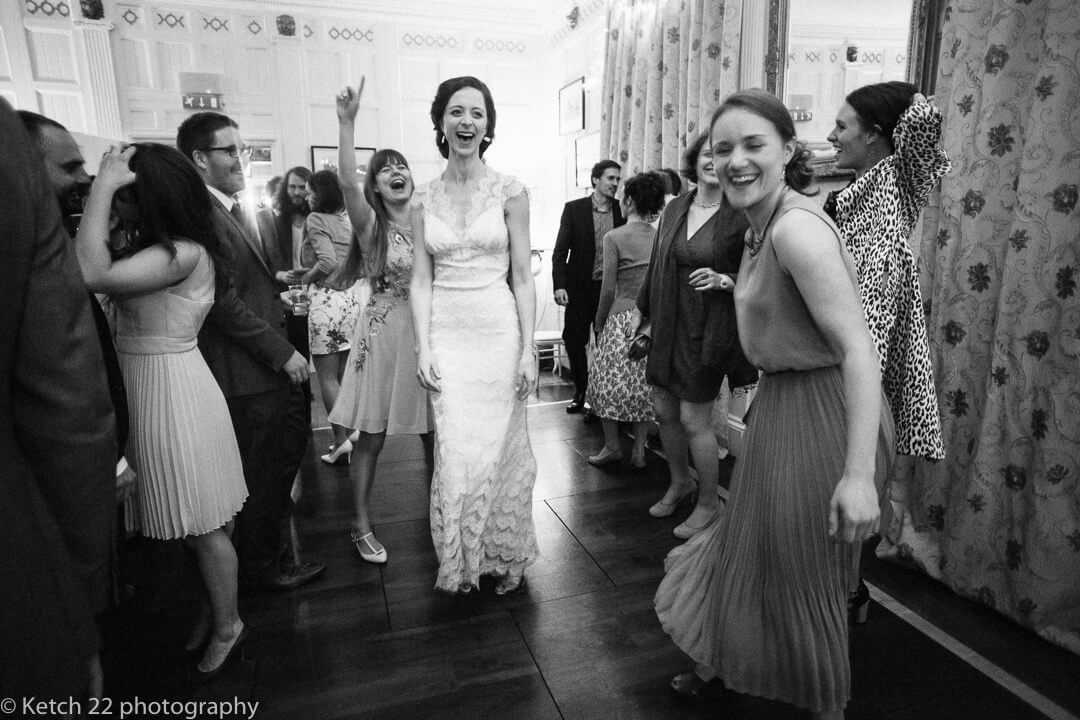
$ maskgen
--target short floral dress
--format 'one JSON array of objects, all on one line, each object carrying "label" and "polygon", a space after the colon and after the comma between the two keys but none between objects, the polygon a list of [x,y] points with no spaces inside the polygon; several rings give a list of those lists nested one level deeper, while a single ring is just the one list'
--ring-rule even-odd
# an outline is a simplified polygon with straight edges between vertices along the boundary
[{"label": "short floral dress", "polygon": [[371,433],[404,434],[423,434],[434,429],[428,392],[419,386],[412,316],[408,300],[408,292],[413,266],[413,244],[406,229],[391,225],[388,234],[387,267],[382,275],[372,279],[372,294],[353,333],[351,349],[338,398],[329,416],[331,422],[347,428]]}]

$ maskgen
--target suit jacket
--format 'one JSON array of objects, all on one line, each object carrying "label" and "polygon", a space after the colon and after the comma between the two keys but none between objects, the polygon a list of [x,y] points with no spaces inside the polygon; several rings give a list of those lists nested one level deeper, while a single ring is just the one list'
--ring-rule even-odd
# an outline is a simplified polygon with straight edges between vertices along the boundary
[{"label": "suit jacket", "polygon": [[[649,353],[646,368],[646,376],[650,383],[665,387],[669,381],[671,353],[670,349],[674,341],[677,295],[675,287],[677,272],[673,248],[676,240],[685,227],[690,206],[696,195],[696,191],[671,199],[662,213],[649,266],[637,297],[637,307],[650,322],[653,351]],[[738,337],[733,293],[722,291],[708,291],[702,294],[705,308],[701,360],[704,365],[727,375],[730,388],[736,388],[756,381],[758,374],[743,353]],[[730,276],[736,283],[749,225],[745,213],[732,207],[725,198],[717,212],[712,269]]]},{"label": "suit jacket", "polygon": [[226,210],[219,200],[211,195],[215,228],[231,252],[230,282],[216,288],[215,302],[199,335],[199,347],[226,398],[265,392],[283,387],[288,383],[288,377],[280,370],[295,350],[287,340],[279,289],[253,229],[242,224]]},{"label": "suit jacket", "polygon": [[[591,282],[596,250],[596,244],[592,210],[591,195],[565,203],[560,223],[560,227],[552,257],[553,290],[565,289],[570,296],[571,302],[574,302],[576,293],[580,293]],[[625,220],[622,216],[618,203],[613,200],[611,206],[615,228],[623,225]]]},{"label": "suit jacket", "polygon": [[260,240],[265,251],[269,266],[272,272],[292,270],[292,234],[290,221],[282,215],[275,214],[271,208],[262,208],[256,214],[256,226]]},{"label": "suit jacket", "polygon": [[0,696],[78,697],[87,686],[87,661],[99,647],[94,615],[108,601],[110,545],[115,517],[115,427],[102,356],[86,291],[71,241],[62,224],[59,208],[34,145],[9,105],[0,98],[0,197],[4,197],[0,242],[5,260],[5,300],[0,309],[0,516],[0,574],[4,584],[0,604]]}]

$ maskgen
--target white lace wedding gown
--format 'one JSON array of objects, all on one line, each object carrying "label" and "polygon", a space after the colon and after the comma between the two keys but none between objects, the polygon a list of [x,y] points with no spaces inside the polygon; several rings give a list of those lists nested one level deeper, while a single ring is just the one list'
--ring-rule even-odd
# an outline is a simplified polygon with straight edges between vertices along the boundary
[{"label": "white lace wedding gown", "polygon": [[504,217],[505,201],[526,191],[519,181],[487,169],[464,216],[450,201],[440,178],[417,190],[415,199],[424,209],[426,249],[435,258],[429,345],[441,376],[441,393],[432,393],[436,438],[436,457],[430,504],[431,531],[439,565],[436,589],[456,592],[463,583],[478,587],[480,574],[520,573],[538,556],[532,512],[532,492],[537,469],[526,432],[526,403],[518,398],[514,388],[522,344],[515,300],[507,280],[510,265],[509,240]]}]

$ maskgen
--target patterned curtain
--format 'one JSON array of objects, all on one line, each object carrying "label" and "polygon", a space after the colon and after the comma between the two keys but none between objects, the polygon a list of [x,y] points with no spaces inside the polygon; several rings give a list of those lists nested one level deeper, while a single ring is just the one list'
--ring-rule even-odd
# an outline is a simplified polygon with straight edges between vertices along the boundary
[{"label": "patterned curtain", "polygon": [[890,492],[894,516],[878,553],[911,564],[1072,651],[1080,654],[1080,295],[1076,292],[1080,265],[1080,210],[1077,206],[1080,177],[1080,3],[1057,0],[952,0],[945,16],[935,102],[945,112],[944,145],[955,167],[923,215],[920,261],[947,453],[946,461],[932,464],[916,461],[902,463]]},{"label": "patterned curtain", "polygon": [[681,166],[681,155],[688,142],[703,130],[721,97],[737,89],[739,73],[738,61],[741,18],[741,0],[615,0],[609,11],[609,31],[602,97],[601,146],[604,156],[622,163],[624,178],[641,171]]}]

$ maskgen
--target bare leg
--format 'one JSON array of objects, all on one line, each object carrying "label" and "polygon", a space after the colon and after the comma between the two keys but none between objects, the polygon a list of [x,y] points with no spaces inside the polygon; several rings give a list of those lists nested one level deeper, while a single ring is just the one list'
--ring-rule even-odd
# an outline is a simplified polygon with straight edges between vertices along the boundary
[{"label": "bare leg", "polygon": [[697,504],[693,512],[686,522],[690,527],[702,527],[719,510],[719,501],[717,493],[719,469],[718,447],[711,423],[712,403],[693,403],[682,401],[680,405],[680,415],[681,423],[686,432],[687,442],[697,473],[699,488]]},{"label": "bare leg", "polygon": [[[350,478],[352,482],[353,499],[355,514],[355,524],[360,536],[372,532],[369,512],[371,495],[378,457],[383,447],[386,436],[385,432],[376,433],[360,432],[359,439],[355,444],[352,461],[350,465]],[[381,548],[380,544],[372,538],[374,550]]]},{"label": "bare leg", "polygon": [[689,475],[687,438],[680,419],[678,398],[664,392],[654,392],[653,397],[654,410],[659,424],[660,433],[669,468],[670,484],[661,502],[667,504],[675,503],[692,481]]},{"label": "bare leg", "polygon": [[645,449],[650,423],[645,421],[633,422],[633,434],[634,440],[631,458],[633,463],[644,464]]},{"label": "bare leg", "polygon": [[617,420],[602,417],[601,422],[605,443],[602,449],[617,455],[621,454],[621,445],[619,435],[619,424]]},{"label": "bare leg", "polygon": [[245,626],[238,616],[237,599],[237,557],[231,540],[224,527],[202,535],[189,536],[185,539],[196,555],[204,584],[207,590],[211,614],[212,633],[209,644],[198,665],[199,671],[206,672],[216,669],[225,659]]},{"label": "bare leg", "polygon": [[[319,384],[320,392],[327,414],[332,410],[340,390],[340,384],[347,360],[348,353],[343,351],[324,355],[313,355],[312,357]],[[347,439],[349,434],[347,429],[336,424],[332,426],[334,437],[335,448]]]}]

